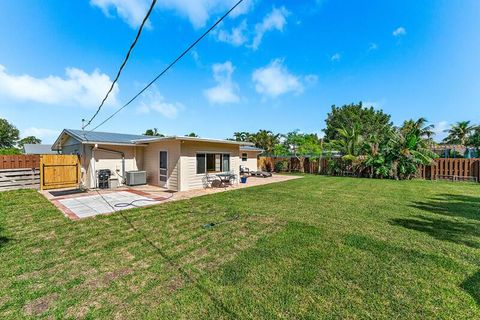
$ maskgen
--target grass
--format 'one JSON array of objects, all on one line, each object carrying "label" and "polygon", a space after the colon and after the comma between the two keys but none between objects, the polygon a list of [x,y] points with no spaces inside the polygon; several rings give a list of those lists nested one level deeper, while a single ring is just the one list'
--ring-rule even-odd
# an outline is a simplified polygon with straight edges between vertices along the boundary
[{"label": "grass", "polygon": [[[143,208],[75,222],[67,220],[47,201],[34,191],[0,192],[0,319],[29,317],[86,318],[345,318],[417,319],[422,318],[480,318],[480,184],[417,181],[395,181],[307,176],[302,179],[206,196],[149,208]],[[220,221],[215,227],[204,229],[203,224]]]}]

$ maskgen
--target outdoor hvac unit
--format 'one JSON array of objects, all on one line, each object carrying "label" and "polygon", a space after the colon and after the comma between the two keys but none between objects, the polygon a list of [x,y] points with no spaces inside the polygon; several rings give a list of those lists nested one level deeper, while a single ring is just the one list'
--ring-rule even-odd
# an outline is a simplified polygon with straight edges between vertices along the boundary
[{"label": "outdoor hvac unit", "polygon": [[126,174],[126,184],[129,186],[141,185],[145,185],[146,183],[146,171],[127,171]]}]

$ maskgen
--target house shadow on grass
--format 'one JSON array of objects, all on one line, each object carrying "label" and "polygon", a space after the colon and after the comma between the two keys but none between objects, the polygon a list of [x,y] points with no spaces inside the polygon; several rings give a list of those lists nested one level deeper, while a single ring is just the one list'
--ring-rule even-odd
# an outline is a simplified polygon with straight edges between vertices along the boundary
[{"label": "house shadow on grass", "polygon": [[405,227],[405,228],[425,233],[439,240],[448,241],[459,244],[465,245],[472,248],[480,248],[480,224],[473,222],[466,222],[451,220],[452,219],[437,218],[420,215],[418,217],[412,218],[393,219],[389,221],[393,225]]},{"label": "house shadow on grass", "polygon": [[472,220],[480,221],[480,197],[462,195],[446,194],[441,194],[436,197],[424,202],[414,202],[410,207],[433,213],[453,217],[460,217]]},{"label": "house shadow on grass", "polygon": [[478,271],[472,275],[465,280],[465,281],[461,283],[460,287],[464,290],[474,299],[478,306],[479,304],[480,306],[480,271]]}]

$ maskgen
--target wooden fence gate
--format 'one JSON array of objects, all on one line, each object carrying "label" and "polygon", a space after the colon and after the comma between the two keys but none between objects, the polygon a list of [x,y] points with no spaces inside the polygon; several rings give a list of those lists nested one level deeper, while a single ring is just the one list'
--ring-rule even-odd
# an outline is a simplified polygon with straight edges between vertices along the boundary
[{"label": "wooden fence gate", "polygon": [[80,163],[78,155],[42,155],[40,158],[40,186],[41,190],[54,189],[79,187],[80,182]]}]

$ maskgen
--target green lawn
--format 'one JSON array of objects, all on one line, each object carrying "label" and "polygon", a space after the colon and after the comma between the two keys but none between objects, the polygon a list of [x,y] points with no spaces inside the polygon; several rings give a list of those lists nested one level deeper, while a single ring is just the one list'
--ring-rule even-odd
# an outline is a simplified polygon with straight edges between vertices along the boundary
[{"label": "green lawn", "polygon": [[[480,184],[419,181],[395,181],[307,176],[297,180],[218,194],[74,222],[68,220],[47,201],[34,191],[0,192],[0,319],[45,316],[43,317],[100,318],[174,318],[372,318],[397,319],[454,318],[480,318]],[[213,228],[206,229],[201,226],[210,222],[221,222]]]}]

